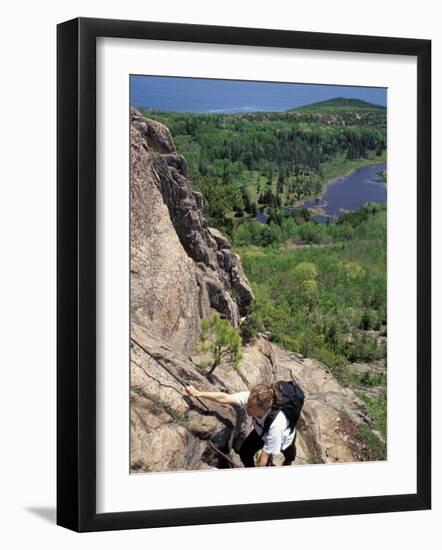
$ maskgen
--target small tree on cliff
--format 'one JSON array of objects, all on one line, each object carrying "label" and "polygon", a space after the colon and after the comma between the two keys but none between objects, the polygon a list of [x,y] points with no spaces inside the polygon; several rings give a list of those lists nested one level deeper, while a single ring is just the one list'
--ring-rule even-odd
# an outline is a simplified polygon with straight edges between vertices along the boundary
[{"label": "small tree on cliff", "polygon": [[210,376],[225,357],[230,359],[233,367],[237,367],[241,356],[241,337],[237,331],[227,320],[221,319],[218,313],[214,313],[209,320],[202,320],[201,327],[200,344],[199,348],[204,351],[210,351],[212,354],[212,364],[208,373]]}]

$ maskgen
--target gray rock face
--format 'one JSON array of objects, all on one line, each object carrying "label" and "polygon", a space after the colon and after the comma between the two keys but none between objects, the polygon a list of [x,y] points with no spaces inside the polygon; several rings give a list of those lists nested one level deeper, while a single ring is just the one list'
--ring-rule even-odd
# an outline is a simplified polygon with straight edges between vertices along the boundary
[{"label": "gray rock face", "polygon": [[146,327],[154,334],[182,350],[190,350],[197,340],[199,329],[199,310],[198,287],[194,262],[188,256],[180,243],[159,189],[160,182],[154,168],[145,142],[141,133],[133,126],[131,132],[131,272],[131,320]]},{"label": "gray rock face", "polygon": [[165,126],[155,121],[145,119],[137,110],[133,109],[131,111],[131,116],[132,126],[140,133],[147,145],[150,151],[164,154],[171,153],[175,154],[176,152],[169,129]]},{"label": "gray rock face", "polygon": [[[190,260],[199,265],[196,276],[194,268],[188,278],[194,278],[200,289],[197,294],[203,299],[203,303],[199,304],[198,309],[203,318],[211,314],[207,306],[207,297],[211,307],[238,327],[239,317],[245,315],[253,297],[253,293],[243,271],[239,257],[230,250],[230,243],[220,232],[209,227],[203,216],[203,196],[193,191],[187,176],[187,165],[184,158],[177,154],[169,131],[164,125],[141,116],[138,111],[132,109],[131,116],[132,153],[131,164],[131,194],[136,196],[138,202],[132,202],[131,215],[132,227],[138,228],[142,225],[146,234],[150,236],[156,230],[149,226],[168,226],[169,232],[173,230],[188,258],[182,268],[186,270]],[[167,251],[157,250],[157,256],[167,252],[169,258],[166,262],[181,262],[182,251],[176,252],[169,247]],[[135,236],[133,263],[137,272],[137,257],[135,246],[140,244],[140,231]],[[162,243],[157,234],[156,247],[162,249]],[[155,247],[155,239],[150,237],[151,242],[150,251]],[[149,204],[151,193],[155,201],[154,205]],[[161,273],[160,266],[154,268]],[[145,284],[150,285],[148,276]]]},{"label": "gray rock face", "polygon": [[204,464],[219,466],[219,456],[211,450],[210,444],[228,451],[237,423],[236,413],[233,409],[227,410],[220,405],[194,400],[185,395],[183,384],[191,384],[207,391],[214,391],[214,388],[203,375],[199,373],[189,358],[155,337],[151,336],[145,328],[133,323],[131,340],[131,470],[146,472],[153,471],[188,470],[204,468]]}]

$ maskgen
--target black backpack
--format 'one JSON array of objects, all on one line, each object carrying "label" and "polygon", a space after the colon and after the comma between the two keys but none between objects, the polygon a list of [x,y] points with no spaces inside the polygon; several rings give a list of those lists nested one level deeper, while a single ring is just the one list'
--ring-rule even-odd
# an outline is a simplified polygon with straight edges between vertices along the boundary
[{"label": "black backpack", "polygon": [[296,382],[292,381],[281,381],[276,384],[283,394],[283,400],[281,405],[273,408],[266,418],[263,429],[263,434],[267,433],[273,421],[281,409],[289,422],[290,432],[294,430],[299,419],[304,402],[304,392]]}]

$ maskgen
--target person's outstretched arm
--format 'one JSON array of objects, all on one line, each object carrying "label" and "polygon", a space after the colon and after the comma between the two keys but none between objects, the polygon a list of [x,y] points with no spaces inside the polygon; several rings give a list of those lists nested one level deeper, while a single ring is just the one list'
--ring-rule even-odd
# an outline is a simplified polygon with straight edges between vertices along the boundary
[{"label": "person's outstretched arm", "polygon": [[229,394],[222,392],[210,392],[200,391],[191,385],[184,388],[187,394],[193,397],[204,398],[221,404],[228,405],[237,405],[237,399],[234,394]]}]

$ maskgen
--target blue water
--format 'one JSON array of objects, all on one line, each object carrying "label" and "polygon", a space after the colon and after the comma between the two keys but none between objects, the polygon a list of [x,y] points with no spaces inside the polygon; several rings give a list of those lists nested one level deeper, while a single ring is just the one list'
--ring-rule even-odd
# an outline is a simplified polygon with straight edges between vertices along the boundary
[{"label": "blue water", "polygon": [[256,214],[255,219],[259,222],[263,224],[266,224],[268,219],[268,217],[263,211],[258,209],[256,212]]},{"label": "blue water", "polygon": [[[386,187],[380,181],[380,173],[386,169],[386,163],[381,163],[357,169],[348,176],[344,176],[333,182],[328,184],[323,195],[317,198],[306,201],[296,208],[321,209],[320,213],[313,214],[313,219],[319,223],[324,224],[331,218],[336,218],[348,211],[358,211],[366,202],[385,203],[387,198]],[[261,223],[267,223],[268,216],[263,212],[257,210],[256,220]],[[287,213],[295,208],[283,208]]]},{"label": "blue water", "polygon": [[319,216],[317,221],[321,222],[325,222],[327,217],[338,217],[347,211],[355,211],[360,209],[365,203],[369,202],[382,203],[386,202],[387,196],[386,186],[379,182],[379,173],[386,169],[386,164],[382,163],[360,168],[356,170],[349,175],[343,177],[332,183],[328,184],[324,194],[316,199],[306,201],[299,207],[304,208],[321,208],[325,216]]},{"label": "blue water", "polygon": [[224,113],[229,114],[245,112],[268,111],[282,111],[324,100],[340,97],[361,99],[373,103],[386,106],[386,88],[372,88],[348,86],[337,86],[306,84],[296,84],[207,79],[145,76],[133,75],[130,80],[130,102],[131,106],[182,112]]}]

